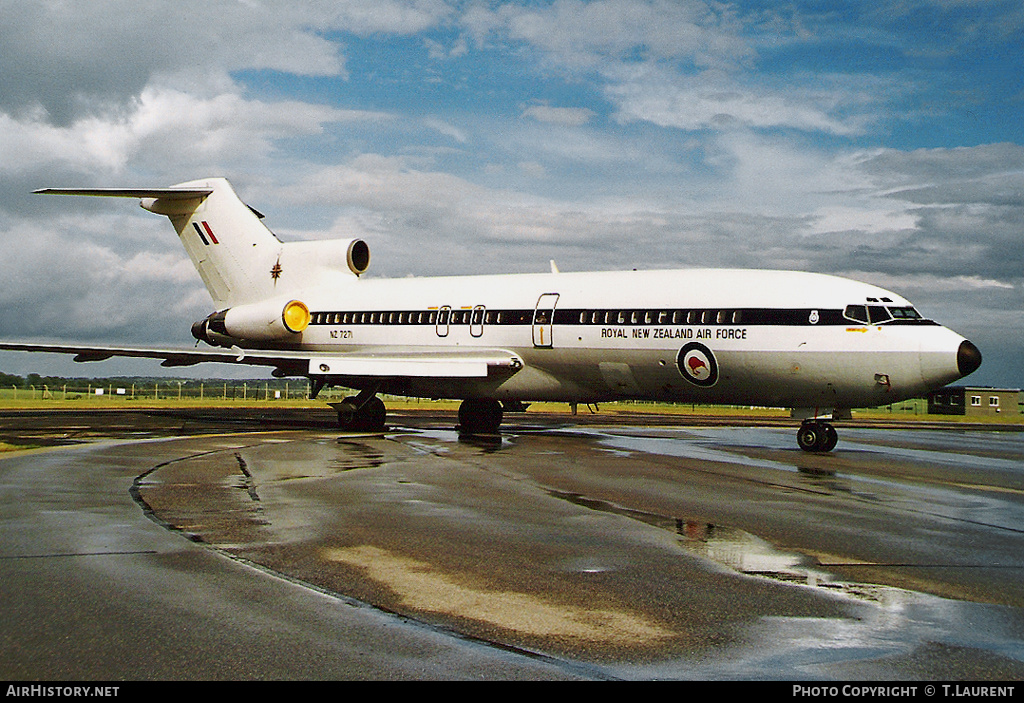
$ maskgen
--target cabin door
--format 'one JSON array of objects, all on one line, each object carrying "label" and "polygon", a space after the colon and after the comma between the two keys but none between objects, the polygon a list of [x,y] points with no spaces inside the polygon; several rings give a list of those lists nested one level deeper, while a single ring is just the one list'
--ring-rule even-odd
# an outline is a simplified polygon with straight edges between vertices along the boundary
[{"label": "cabin door", "polygon": [[532,326],[533,342],[536,348],[552,348],[552,331],[555,308],[560,295],[556,293],[547,293],[540,295],[534,313]]}]

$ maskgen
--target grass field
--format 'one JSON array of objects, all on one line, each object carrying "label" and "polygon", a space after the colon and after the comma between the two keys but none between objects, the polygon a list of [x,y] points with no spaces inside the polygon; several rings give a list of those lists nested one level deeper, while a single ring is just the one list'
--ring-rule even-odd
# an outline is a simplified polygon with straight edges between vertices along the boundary
[{"label": "grass field", "polygon": [[[38,389],[0,388],[0,409],[50,410],[73,409],[132,409],[190,407],[254,407],[323,408],[327,403],[341,400],[353,392],[340,389],[325,390],[314,401],[307,398],[307,386],[301,383],[282,386],[254,382],[234,385],[221,382],[182,384],[164,382],[157,385],[151,384],[87,386],[82,388]],[[648,413],[721,417],[766,418],[789,418],[788,409],[738,406],[678,404],[630,401],[599,403],[599,413]],[[854,419],[898,419],[902,421],[925,420],[932,422],[981,422],[1002,425],[1024,423],[1020,410],[992,417],[928,415],[926,400],[916,399],[878,408],[854,410]],[[422,399],[382,396],[391,410],[458,410],[459,401]],[[571,414],[571,410],[567,403],[531,403],[530,411]],[[579,413],[591,412],[586,405],[578,408]]]}]

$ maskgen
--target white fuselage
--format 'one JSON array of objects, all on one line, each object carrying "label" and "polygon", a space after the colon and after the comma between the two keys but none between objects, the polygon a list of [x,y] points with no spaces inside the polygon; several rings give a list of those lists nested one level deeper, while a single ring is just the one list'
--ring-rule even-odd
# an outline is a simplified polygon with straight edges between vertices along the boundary
[{"label": "white fuselage", "polygon": [[[832,276],[783,271],[691,270],[535,274],[395,279],[339,277],[336,282],[297,293],[312,313],[312,324],[286,348],[324,354],[348,352],[430,354],[445,350],[505,350],[524,362],[516,373],[485,378],[407,378],[384,384],[383,392],[416,396],[458,398],[489,397],[501,400],[591,402],[615,399],[638,399],[815,408],[843,408],[877,406],[920,395],[961,377],[957,354],[964,337],[913,314],[879,323],[847,316],[851,306],[877,311],[914,310],[908,300],[875,286]],[[334,383],[360,388],[360,378],[332,379]]]},{"label": "white fuselage", "polygon": [[828,451],[835,446],[835,428],[815,421],[838,410],[881,405],[923,394],[973,372],[981,364],[981,352],[963,337],[919,315],[907,300],[882,288],[833,276],[781,271],[707,269],[380,279],[363,276],[371,262],[368,246],[359,238],[282,243],[222,178],[206,178],[166,188],[63,188],[38,191],[50,194],[140,198],[144,209],[168,217],[209,292],[217,311],[191,326],[194,337],[221,349],[141,349],[100,346],[0,343],[0,348],[73,354],[82,361],[121,356],[159,358],[166,367],[216,362],[271,366],[277,376],[309,376],[314,394],[330,384],[360,389],[359,395],[339,412],[339,421],[360,417],[368,427],[383,428],[385,412],[375,393],[463,399],[460,422],[488,432],[497,428],[505,401],[554,400],[581,404],[617,398],[793,407],[804,420],[799,443],[808,451]]}]

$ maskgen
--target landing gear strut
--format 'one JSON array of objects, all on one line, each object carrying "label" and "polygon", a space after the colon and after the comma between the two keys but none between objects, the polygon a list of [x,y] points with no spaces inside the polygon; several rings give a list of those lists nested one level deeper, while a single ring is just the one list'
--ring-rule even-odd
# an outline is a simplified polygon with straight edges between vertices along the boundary
[{"label": "landing gear strut", "polygon": [[483,398],[481,399],[466,399],[461,403],[458,414],[459,420],[459,431],[464,434],[497,434],[503,417],[503,408],[498,400]]},{"label": "landing gear strut", "polygon": [[797,435],[798,444],[803,451],[823,453],[833,451],[838,441],[838,433],[830,423],[817,420],[810,420],[803,423]]}]

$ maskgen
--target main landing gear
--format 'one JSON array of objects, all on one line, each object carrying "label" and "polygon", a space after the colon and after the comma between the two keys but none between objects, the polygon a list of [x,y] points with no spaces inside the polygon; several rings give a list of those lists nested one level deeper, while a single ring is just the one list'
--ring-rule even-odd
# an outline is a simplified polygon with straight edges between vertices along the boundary
[{"label": "main landing gear", "polygon": [[[379,432],[384,431],[387,414],[385,404],[370,390],[365,390],[358,395],[349,397],[340,402],[330,404],[338,412],[338,425],[346,431]],[[464,400],[460,406],[458,415],[460,435],[498,435],[504,412],[502,404],[496,399],[477,398]],[[510,410],[525,409],[523,404],[514,405]]]},{"label": "main landing gear", "polygon": [[499,400],[484,398],[465,399],[461,404],[458,412],[459,424],[459,430],[460,434],[481,435],[490,435],[497,434],[503,417],[503,408]]},{"label": "main landing gear", "polygon": [[362,394],[350,397],[339,403],[333,403],[332,405],[338,413],[338,423],[342,429],[350,431],[373,432],[380,432],[384,430],[387,412],[385,405],[377,396],[369,393],[366,397]]},{"label": "main landing gear", "polygon": [[797,436],[798,445],[805,451],[822,453],[833,451],[838,441],[838,433],[830,423],[818,420],[809,420],[803,422]]}]

